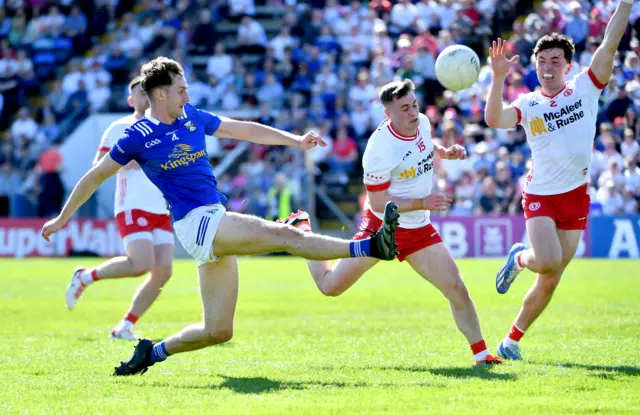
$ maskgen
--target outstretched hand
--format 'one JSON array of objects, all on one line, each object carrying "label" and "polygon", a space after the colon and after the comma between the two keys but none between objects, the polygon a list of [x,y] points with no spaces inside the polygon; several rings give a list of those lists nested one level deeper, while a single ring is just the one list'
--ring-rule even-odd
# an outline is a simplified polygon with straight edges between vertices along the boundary
[{"label": "outstretched hand", "polygon": [[506,58],[506,46],[507,42],[502,40],[500,37],[497,41],[493,41],[489,51],[491,59],[491,65],[494,76],[503,76],[507,74],[513,65],[519,61],[519,55],[516,55],[509,59]]},{"label": "outstretched hand", "polygon": [[317,146],[326,147],[327,143],[316,133],[311,131],[302,136],[301,136],[298,143],[298,147],[299,147],[305,150],[308,150]]}]

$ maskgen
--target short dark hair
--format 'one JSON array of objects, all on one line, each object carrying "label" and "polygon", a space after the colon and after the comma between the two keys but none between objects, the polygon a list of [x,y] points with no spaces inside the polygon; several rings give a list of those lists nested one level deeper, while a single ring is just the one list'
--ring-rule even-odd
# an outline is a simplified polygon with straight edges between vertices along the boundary
[{"label": "short dark hair", "polygon": [[129,93],[131,93],[135,87],[142,83],[143,77],[142,75],[137,75],[131,80],[128,87]]},{"label": "short dark hair", "polygon": [[172,84],[173,76],[184,76],[184,71],[181,65],[177,61],[164,57],[159,57],[142,65],[141,71],[141,75],[143,78],[140,83],[143,89],[149,98],[149,99],[153,99],[153,93],[156,88],[168,87]]},{"label": "short dark hair", "polygon": [[382,87],[379,93],[379,98],[382,104],[385,106],[392,103],[394,100],[405,97],[409,92],[415,91],[415,86],[413,82],[409,79],[405,79],[401,81],[394,81],[387,84]]},{"label": "short dark hair", "polygon": [[572,62],[575,50],[575,46],[573,40],[569,37],[565,35],[556,33],[555,32],[550,35],[546,35],[540,38],[537,42],[533,52],[537,58],[538,53],[544,50],[559,48],[563,50],[565,59],[568,63]]}]

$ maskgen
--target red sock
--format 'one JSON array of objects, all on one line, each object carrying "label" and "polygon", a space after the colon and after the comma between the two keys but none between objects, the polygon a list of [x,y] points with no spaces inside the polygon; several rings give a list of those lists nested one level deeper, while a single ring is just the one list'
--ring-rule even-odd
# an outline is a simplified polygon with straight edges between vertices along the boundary
[{"label": "red sock", "polygon": [[99,278],[97,274],[97,268],[93,268],[91,271],[91,276],[93,280],[93,281],[97,281]]},{"label": "red sock", "polygon": [[480,341],[475,343],[471,345],[470,346],[473,353],[475,355],[487,349],[486,342],[483,340]]},{"label": "red sock", "polygon": [[510,339],[518,343],[523,336],[525,332],[521,330],[514,324],[511,329],[508,336]]},{"label": "red sock", "polygon": [[516,255],[516,257],[517,265],[521,268],[523,269],[526,268],[526,267],[522,261],[522,252],[521,252]]},{"label": "red sock", "polygon": [[129,321],[130,323],[134,324],[138,321],[139,317],[131,313],[127,313],[124,318],[125,321]]}]

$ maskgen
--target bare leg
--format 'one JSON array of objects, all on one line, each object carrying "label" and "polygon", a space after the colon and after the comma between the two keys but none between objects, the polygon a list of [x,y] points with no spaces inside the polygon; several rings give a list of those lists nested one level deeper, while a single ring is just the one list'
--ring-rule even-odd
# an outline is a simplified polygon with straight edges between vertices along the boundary
[{"label": "bare leg", "polygon": [[514,323],[522,330],[527,330],[531,325],[540,315],[549,303],[559,283],[564,270],[573,257],[577,249],[580,240],[581,230],[557,230],[557,238],[561,247],[562,257],[561,267],[558,270],[548,274],[538,274],[535,282],[525,297],[520,311]]},{"label": "bare leg", "polygon": [[164,340],[165,347],[169,354],[173,354],[191,351],[226,342],[232,338],[233,332],[233,322],[238,293],[238,273],[237,260],[235,256],[220,257],[218,262],[200,265],[198,271],[200,283],[200,289],[204,312],[204,322],[191,325]]},{"label": "bare leg", "polygon": [[522,263],[531,271],[541,274],[557,274],[561,267],[562,259],[562,247],[558,235],[555,222],[549,217],[537,217],[527,220],[526,224],[529,237],[532,247],[522,252],[521,257]]},{"label": "bare leg", "polygon": [[116,257],[109,260],[96,267],[97,275],[99,279],[121,278],[141,276],[152,270],[155,260],[154,247],[151,239],[140,239],[131,242],[126,245],[126,252],[127,256]]},{"label": "bare leg", "polygon": [[343,293],[355,283],[364,273],[375,265],[379,260],[375,258],[350,258],[338,260],[332,268],[330,261],[307,261],[309,270],[319,290],[326,296],[337,296]]},{"label": "bare leg", "polygon": [[221,221],[213,243],[213,251],[216,256],[237,255],[247,255],[262,254],[274,252],[288,252],[294,255],[314,260],[322,260],[344,258],[350,258],[350,241],[307,232],[303,232],[291,226],[267,221],[257,217],[227,212]]},{"label": "bare leg", "polygon": [[128,313],[140,317],[142,316],[159,296],[163,287],[170,278],[172,274],[172,264],[173,260],[174,246],[170,244],[154,245],[155,257],[155,262],[150,275],[138,289],[133,298]]},{"label": "bare leg", "polygon": [[456,325],[471,345],[483,339],[478,318],[475,307],[461,278],[456,264],[447,247],[442,242],[423,249],[407,257],[407,260],[414,270],[431,283],[448,299]]}]

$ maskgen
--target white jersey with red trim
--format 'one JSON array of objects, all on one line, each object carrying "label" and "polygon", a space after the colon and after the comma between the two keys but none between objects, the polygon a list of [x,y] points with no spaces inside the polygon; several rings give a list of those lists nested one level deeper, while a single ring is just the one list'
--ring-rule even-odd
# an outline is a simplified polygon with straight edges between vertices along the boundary
[{"label": "white jersey with red trim", "polygon": [[[123,167],[118,171],[116,184],[114,209],[116,215],[121,212],[137,209],[156,214],[169,214],[167,207],[166,202],[159,189],[149,180],[141,169],[126,169]],[[100,144],[99,150],[108,152],[123,135],[124,131],[138,121],[133,115],[130,115],[119,119],[110,124],[103,134]]]},{"label": "white jersey with red trim", "polygon": [[[431,193],[433,180],[434,146],[431,135],[431,125],[426,115],[420,114],[418,127],[416,135],[409,137],[403,136],[394,129],[389,119],[383,121],[370,138],[363,156],[364,183],[368,192],[387,190],[390,196],[406,199],[418,199],[426,197]],[[430,212],[427,209],[400,213],[399,227],[413,229],[423,227],[430,223]],[[365,204],[365,209],[371,209],[368,197]],[[378,218],[382,219],[384,214],[377,212],[373,212]]]},{"label": "white jersey with red trim", "polygon": [[540,195],[551,195],[565,193],[586,183],[589,176],[594,140],[596,132],[596,122],[598,110],[598,100],[603,87],[590,68],[566,83],[565,88],[553,97],[546,96],[540,92],[532,92],[521,95],[511,104],[518,113],[518,121],[525,129],[528,143],[532,151],[533,166],[527,177],[525,192]]}]

